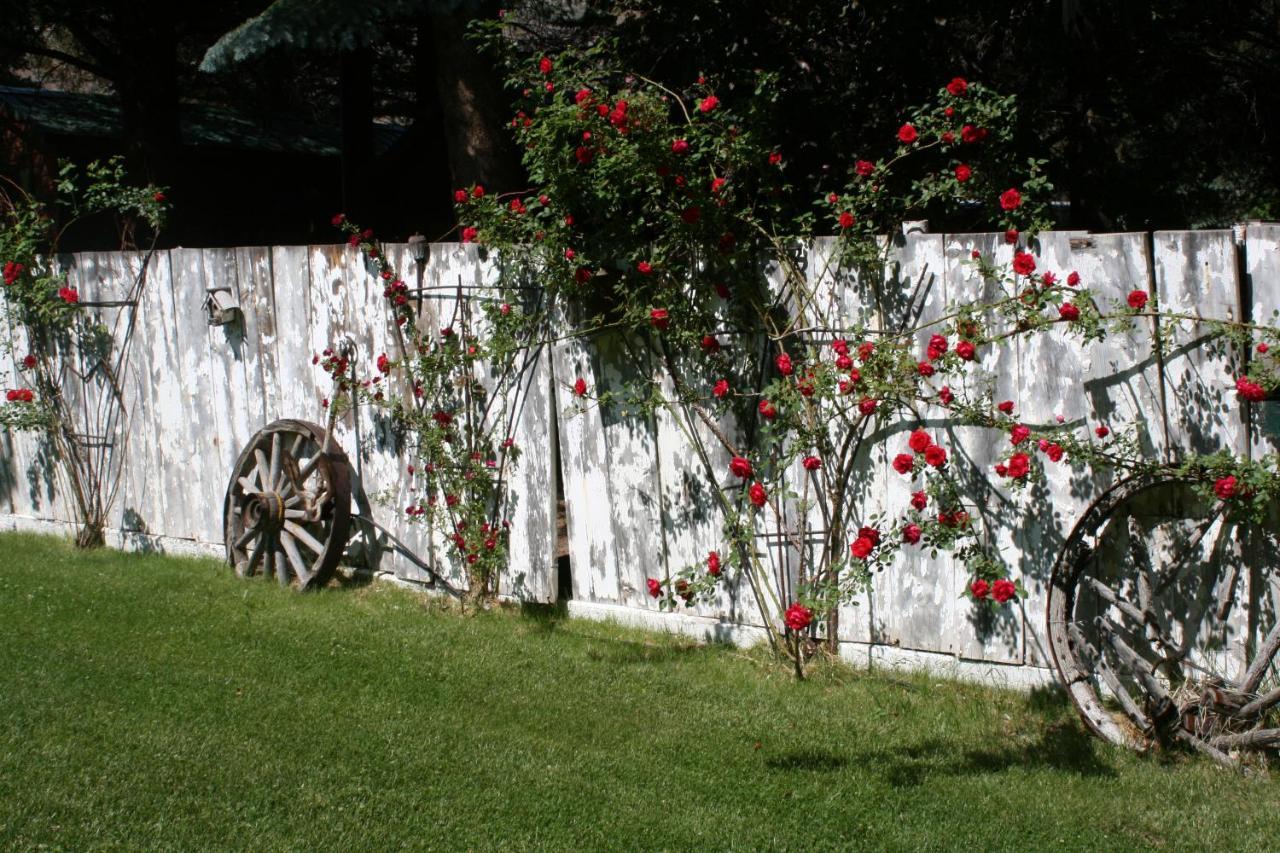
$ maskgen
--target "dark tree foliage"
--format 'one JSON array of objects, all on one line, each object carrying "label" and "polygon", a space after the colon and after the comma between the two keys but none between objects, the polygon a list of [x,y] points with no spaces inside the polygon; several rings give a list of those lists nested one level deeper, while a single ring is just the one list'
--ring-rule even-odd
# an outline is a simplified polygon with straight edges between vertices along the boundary
[{"label": "dark tree foliage", "polygon": [[921,0],[908,4],[886,0],[760,0],[746,5],[738,0],[589,0],[584,8],[536,0],[523,6],[529,40],[551,49],[558,43],[614,36],[639,71],[680,84],[702,73],[726,83],[751,80],[756,68],[779,73],[778,140],[816,194],[830,185],[827,175],[843,175],[855,158],[885,149],[905,110],[957,74],[1020,96],[1019,146],[1026,156],[1049,157],[1053,182],[1071,207],[1060,215],[1064,225],[1100,229],[1206,226],[1280,213],[1280,4],[1272,0],[1131,0],[1004,0]]}]

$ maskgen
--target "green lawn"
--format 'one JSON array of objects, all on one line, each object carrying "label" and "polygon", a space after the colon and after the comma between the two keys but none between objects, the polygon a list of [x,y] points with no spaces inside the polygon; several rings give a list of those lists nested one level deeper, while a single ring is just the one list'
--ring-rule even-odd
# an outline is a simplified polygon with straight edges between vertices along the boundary
[{"label": "green lawn", "polygon": [[1280,783],[1241,778],[1183,755],[1140,759],[1088,738],[1058,696],[1004,693],[957,684],[827,669],[801,685],[754,653],[692,646],[675,639],[590,622],[504,613],[462,617],[386,584],[299,596],[265,582],[240,582],[217,562],[77,552],[56,539],[3,534],[0,550],[0,847],[303,848],[896,848],[1274,848],[1280,835]]}]

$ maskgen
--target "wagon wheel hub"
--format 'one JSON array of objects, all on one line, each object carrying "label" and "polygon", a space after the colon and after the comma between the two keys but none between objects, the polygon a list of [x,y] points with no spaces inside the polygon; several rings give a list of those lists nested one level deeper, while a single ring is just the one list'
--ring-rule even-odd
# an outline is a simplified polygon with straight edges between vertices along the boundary
[{"label": "wagon wheel hub", "polygon": [[246,502],[246,510],[245,527],[267,532],[276,532],[283,528],[285,519],[285,501],[277,492],[265,492],[254,496],[251,500]]}]

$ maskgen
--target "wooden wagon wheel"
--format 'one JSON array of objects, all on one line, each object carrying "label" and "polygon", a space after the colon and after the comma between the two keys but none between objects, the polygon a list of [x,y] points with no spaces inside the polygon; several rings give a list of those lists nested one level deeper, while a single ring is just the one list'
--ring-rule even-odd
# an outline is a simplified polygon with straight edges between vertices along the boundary
[{"label": "wooden wagon wheel", "polygon": [[1107,491],[1085,513],[1071,533],[1054,568],[1048,604],[1048,631],[1053,658],[1062,682],[1088,727],[1109,741],[1141,750],[1155,743],[1185,743],[1230,766],[1237,763],[1230,753],[1243,749],[1273,749],[1280,745],[1280,676],[1275,660],[1280,644],[1280,528],[1273,519],[1265,524],[1235,520],[1222,502],[1205,500],[1172,474],[1126,479]]},{"label": "wooden wagon wheel", "polygon": [[273,574],[283,586],[295,581],[301,590],[324,585],[343,556],[350,525],[351,491],[348,459],[339,447],[324,450],[325,430],[316,424],[298,420],[276,420],[255,434],[241,453],[233,469],[224,504],[224,530],[227,559],[239,575]]}]

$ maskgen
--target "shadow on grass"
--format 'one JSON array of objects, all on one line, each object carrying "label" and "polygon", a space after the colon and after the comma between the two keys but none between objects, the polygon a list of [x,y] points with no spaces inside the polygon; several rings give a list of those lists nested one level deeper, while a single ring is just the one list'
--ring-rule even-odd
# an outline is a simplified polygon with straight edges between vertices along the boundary
[{"label": "shadow on grass", "polygon": [[765,765],[769,770],[792,771],[830,772],[844,768],[849,763],[846,759],[829,751],[821,750],[797,750],[766,759]]},{"label": "shadow on grass", "polygon": [[869,752],[855,757],[855,764],[880,768],[886,782],[895,787],[914,787],[924,784],[930,776],[940,775],[959,776],[991,774],[1016,769],[1063,771],[1096,778],[1113,778],[1118,774],[1112,765],[1100,759],[1096,751],[1098,741],[1072,721],[1046,725],[1037,740],[987,748],[977,748],[957,751],[954,743],[935,739],[891,750]]}]

